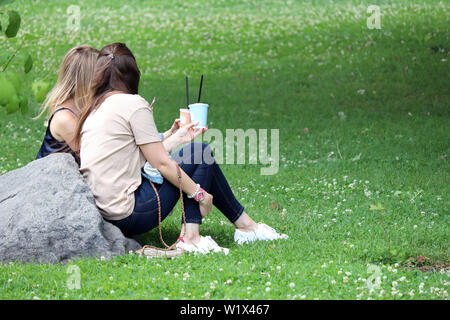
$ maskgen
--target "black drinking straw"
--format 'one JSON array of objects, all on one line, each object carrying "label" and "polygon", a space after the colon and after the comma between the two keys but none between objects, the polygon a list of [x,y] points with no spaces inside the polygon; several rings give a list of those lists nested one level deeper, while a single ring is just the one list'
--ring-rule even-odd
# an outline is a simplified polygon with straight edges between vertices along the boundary
[{"label": "black drinking straw", "polygon": [[202,89],[203,75],[201,75],[201,78],[199,92],[198,99],[198,103],[200,103],[201,91]]},{"label": "black drinking straw", "polygon": [[187,107],[189,107],[189,96],[188,81],[188,76],[186,76],[186,89],[187,103]]}]

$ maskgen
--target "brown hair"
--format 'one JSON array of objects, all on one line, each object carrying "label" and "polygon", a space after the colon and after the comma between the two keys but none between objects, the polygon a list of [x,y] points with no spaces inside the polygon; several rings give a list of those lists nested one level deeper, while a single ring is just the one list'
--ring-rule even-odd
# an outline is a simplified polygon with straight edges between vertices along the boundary
[{"label": "brown hair", "polygon": [[138,94],[138,90],[140,77],[140,71],[138,67],[134,56],[127,46],[123,43],[114,43],[106,46],[101,50],[98,56],[90,89],[88,103],[88,107],[81,112],[75,134],[75,140],[80,144],[82,126],[89,115],[98,108],[102,101],[110,94],[117,91],[130,94]]}]

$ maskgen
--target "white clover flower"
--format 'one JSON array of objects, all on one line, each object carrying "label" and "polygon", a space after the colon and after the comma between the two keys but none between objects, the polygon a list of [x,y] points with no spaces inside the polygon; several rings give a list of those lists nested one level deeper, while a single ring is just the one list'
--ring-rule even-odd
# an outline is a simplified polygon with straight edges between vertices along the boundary
[{"label": "white clover flower", "polygon": [[292,290],[295,286],[295,283],[291,282],[289,285],[289,286]]}]

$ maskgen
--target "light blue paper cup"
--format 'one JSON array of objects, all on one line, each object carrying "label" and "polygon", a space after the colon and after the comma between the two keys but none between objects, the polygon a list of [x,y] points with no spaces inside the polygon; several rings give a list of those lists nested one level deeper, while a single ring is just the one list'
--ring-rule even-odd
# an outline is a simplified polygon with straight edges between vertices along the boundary
[{"label": "light blue paper cup", "polygon": [[193,122],[199,121],[199,124],[193,128],[206,128],[207,126],[207,120],[208,104],[200,103],[196,103],[194,104],[190,104],[189,107],[190,112],[191,116],[191,122],[195,123]]}]

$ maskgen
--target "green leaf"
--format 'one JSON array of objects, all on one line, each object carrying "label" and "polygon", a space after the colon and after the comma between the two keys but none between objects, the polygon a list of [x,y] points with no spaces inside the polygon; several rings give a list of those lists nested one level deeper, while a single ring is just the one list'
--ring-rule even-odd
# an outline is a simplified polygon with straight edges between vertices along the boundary
[{"label": "green leaf", "polygon": [[6,110],[8,114],[16,112],[19,108],[20,101],[17,95],[14,95],[6,106]]},{"label": "green leaf", "polygon": [[33,61],[31,55],[28,53],[26,53],[25,57],[24,68],[24,72],[26,73],[30,72],[33,66]]},{"label": "green leaf", "polygon": [[36,100],[39,104],[40,103],[44,102],[45,99],[47,94],[50,89],[50,84],[46,82],[42,81],[34,81],[32,85],[32,90],[36,98]]},{"label": "green leaf", "polygon": [[8,105],[12,97],[16,95],[16,91],[12,82],[7,79],[6,78],[4,74],[0,74],[0,105]]},{"label": "green leaf", "polygon": [[16,36],[21,24],[21,18],[18,12],[13,10],[9,10],[8,13],[9,18],[9,22],[8,26],[5,31],[5,35],[9,38],[12,38]]},{"label": "green leaf", "polygon": [[22,84],[20,79],[16,72],[9,70],[6,73],[6,77],[13,85],[15,89],[16,93],[20,92],[22,87]]}]

